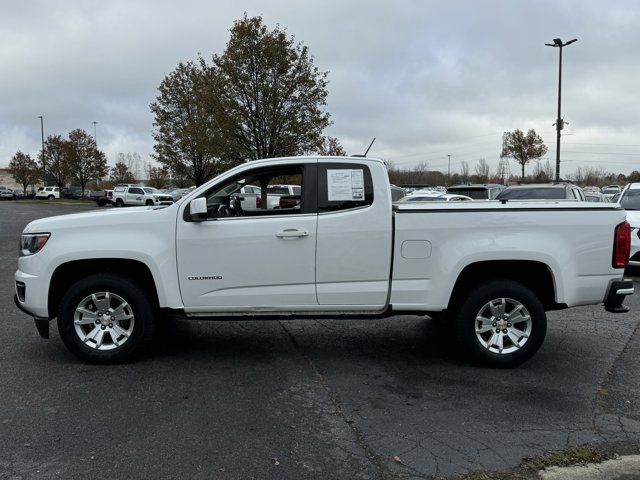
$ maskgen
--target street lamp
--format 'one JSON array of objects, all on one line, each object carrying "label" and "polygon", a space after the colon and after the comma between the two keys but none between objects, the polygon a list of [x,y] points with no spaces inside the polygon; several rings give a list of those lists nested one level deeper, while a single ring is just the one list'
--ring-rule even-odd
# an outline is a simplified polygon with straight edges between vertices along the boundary
[{"label": "street lamp", "polygon": [[556,174],[555,181],[560,182],[560,145],[561,131],[564,126],[564,122],[561,116],[561,94],[562,72],[562,49],[567,46],[577,41],[577,39],[573,39],[564,43],[559,38],[555,38],[552,43],[547,43],[544,45],[552,47],[559,48],[559,66],[558,89],[558,108],[557,119],[555,124],[557,133],[556,160]]},{"label": "street lamp", "polygon": [[94,127],[94,141],[96,144],[97,147],[97,133],[96,126],[98,122],[94,121],[92,123]]},{"label": "street lamp", "polygon": [[43,187],[46,187],[46,165],[44,147],[44,136],[43,121],[43,117],[42,115],[37,118],[40,118],[41,122],[41,131],[42,149],[42,153],[43,173]]},{"label": "street lamp", "polygon": [[451,186],[450,167],[451,159],[452,154],[448,154],[448,169],[447,180],[448,186]]}]

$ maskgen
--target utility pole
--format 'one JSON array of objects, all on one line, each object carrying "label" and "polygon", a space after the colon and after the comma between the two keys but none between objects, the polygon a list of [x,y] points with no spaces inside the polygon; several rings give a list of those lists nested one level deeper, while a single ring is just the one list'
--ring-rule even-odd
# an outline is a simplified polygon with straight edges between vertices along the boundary
[{"label": "utility pole", "polygon": [[41,135],[42,147],[42,151],[41,156],[42,154],[43,172],[43,187],[46,187],[46,167],[44,141],[43,115],[42,117],[42,115],[37,118],[40,118],[41,122]]},{"label": "utility pole", "polygon": [[92,123],[94,127],[94,141],[96,144],[96,148],[97,146],[97,133],[96,126],[98,122],[94,121]]},{"label": "utility pole", "polygon": [[559,64],[558,87],[558,96],[557,119],[555,124],[557,133],[556,160],[556,172],[555,181],[560,182],[560,151],[561,131],[564,127],[564,121],[561,116],[561,95],[562,73],[562,51],[563,47],[567,46],[577,41],[577,39],[573,39],[564,43],[558,38],[553,40],[554,44],[544,44],[547,46],[559,48]]},{"label": "utility pole", "polygon": [[451,154],[448,154],[448,167],[447,182],[447,186],[451,186],[450,168],[451,160]]}]

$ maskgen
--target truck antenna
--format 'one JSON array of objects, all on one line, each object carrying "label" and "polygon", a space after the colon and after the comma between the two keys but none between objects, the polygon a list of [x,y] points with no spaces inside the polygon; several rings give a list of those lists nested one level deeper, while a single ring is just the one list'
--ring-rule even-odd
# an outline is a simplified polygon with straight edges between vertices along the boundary
[{"label": "truck antenna", "polygon": [[367,149],[364,154],[363,157],[366,157],[368,153],[376,139],[374,136],[373,138]]}]

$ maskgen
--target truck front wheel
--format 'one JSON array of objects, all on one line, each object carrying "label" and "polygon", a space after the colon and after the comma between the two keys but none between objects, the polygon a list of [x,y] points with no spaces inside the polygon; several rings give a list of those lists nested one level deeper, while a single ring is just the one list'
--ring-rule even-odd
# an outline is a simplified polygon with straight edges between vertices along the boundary
[{"label": "truck front wheel", "polygon": [[64,296],[59,306],[57,323],[60,336],[69,350],[82,360],[92,363],[107,364],[120,363],[129,360],[142,351],[152,337],[154,324],[154,310],[145,293],[135,284],[123,277],[112,274],[103,274],[88,277],[79,281],[70,288]]},{"label": "truck front wheel", "polygon": [[486,366],[508,368],[519,365],[533,356],[543,343],[546,333],[546,314],[543,306],[538,298],[529,288],[518,282],[505,279],[495,279],[480,285],[472,290],[456,311],[454,317],[457,331],[465,354],[475,362]]}]

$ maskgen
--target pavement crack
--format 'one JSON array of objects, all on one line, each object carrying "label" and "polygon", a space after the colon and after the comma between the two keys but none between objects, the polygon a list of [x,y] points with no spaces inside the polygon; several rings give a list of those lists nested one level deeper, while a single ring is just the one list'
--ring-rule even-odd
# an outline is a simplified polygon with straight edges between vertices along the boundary
[{"label": "pavement crack", "polygon": [[342,421],[350,431],[354,438],[356,445],[362,449],[365,454],[367,459],[375,468],[380,478],[384,480],[394,478],[394,476],[386,467],[383,461],[366,441],[364,434],[346,414],[344,406],[336,393],[334,392],[325,376],[321,372],[312,358],[307,355],[295,337],[287,327],[279,320],[280,326],[290,340],[297,352],[304,358],[322,387],[326,392],[336,414]]}]

